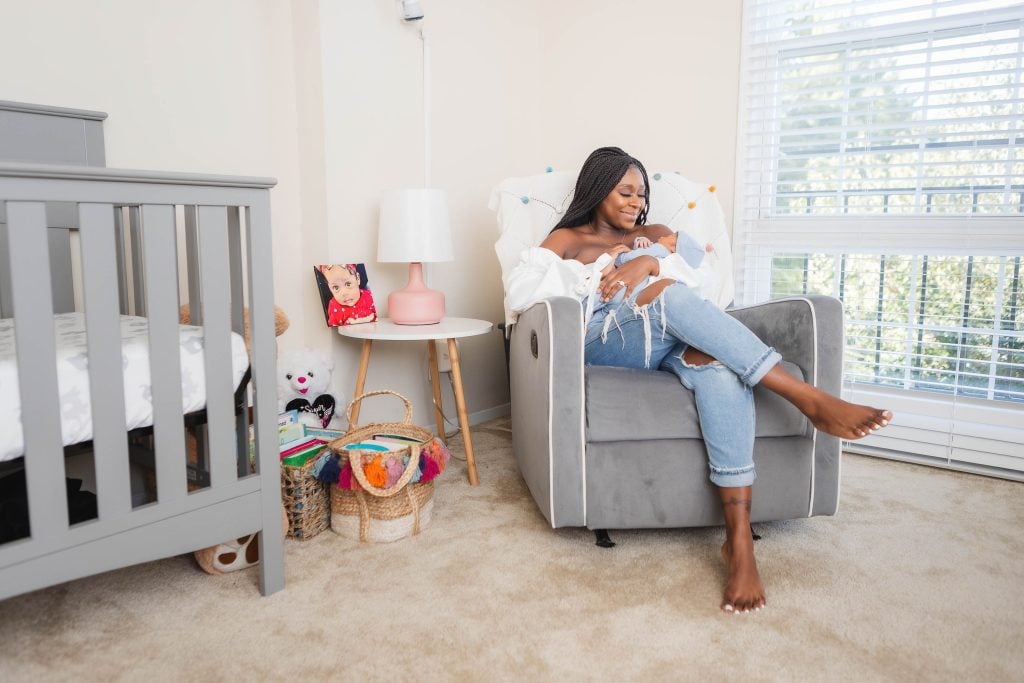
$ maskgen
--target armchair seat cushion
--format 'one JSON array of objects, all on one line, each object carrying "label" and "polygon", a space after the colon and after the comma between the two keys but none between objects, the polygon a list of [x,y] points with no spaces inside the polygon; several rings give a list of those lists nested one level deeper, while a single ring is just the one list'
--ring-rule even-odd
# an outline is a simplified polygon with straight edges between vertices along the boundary
[{"label": "armchair seat cushion", "polygon": [[[693,393],[682,385],[677,377],[670,372],[602,366],[588,366],[585,370],[586,438],[588,442],[639,441],[665,439],[701,439],[701,433]],[[806,418],[784,399],[769,391],[759,387],[754,390],[756,416],[755,437],[804,436],[808,429]],[[805,379],[798,366],[782,360],[781,368],[795,377]]]}]

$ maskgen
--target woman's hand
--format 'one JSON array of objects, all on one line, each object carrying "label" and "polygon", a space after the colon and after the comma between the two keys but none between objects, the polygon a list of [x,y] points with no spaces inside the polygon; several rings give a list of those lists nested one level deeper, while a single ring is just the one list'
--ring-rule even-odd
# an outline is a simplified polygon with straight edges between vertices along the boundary
[{"label": "woman's hand", "polygon": [[650,256],[641,256],[604,275],[598,288],[602,301],[609,301],[621,289],[625,288],[626,299],[631,295],[637,284],[641,283],[649,276],[658,274],[660,269],[657,259]]}]

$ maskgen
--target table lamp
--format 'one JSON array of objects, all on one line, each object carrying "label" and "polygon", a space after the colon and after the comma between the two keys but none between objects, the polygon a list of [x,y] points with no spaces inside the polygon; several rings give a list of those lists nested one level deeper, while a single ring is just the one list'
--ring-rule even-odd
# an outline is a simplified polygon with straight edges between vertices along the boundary
[{"label": "table lamp", "polygon": [[388,316],[395,324],[420,325],[439,323],[445,314],[444,294],[439,291],[428,289],[424,284],[422,263],[450,261],[454,258],[445,194],[441,189],[423,189],[388,190],[382,197],[380,214],[378,244],[378,262],[409,262],[409,279],[405,288],[391,293],[388,298]]}]

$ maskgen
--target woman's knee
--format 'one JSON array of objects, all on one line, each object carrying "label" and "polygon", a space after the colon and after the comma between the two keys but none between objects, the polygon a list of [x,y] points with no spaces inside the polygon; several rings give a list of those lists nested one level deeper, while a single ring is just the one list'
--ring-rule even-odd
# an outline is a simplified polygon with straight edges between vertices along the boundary
[{"label": "woman's knee", "polygon": [[698,366],[707,365],[716,362],[716,358],[693,347],[688,347],[684,352],[682,356],[682,361],[689,366]]}]

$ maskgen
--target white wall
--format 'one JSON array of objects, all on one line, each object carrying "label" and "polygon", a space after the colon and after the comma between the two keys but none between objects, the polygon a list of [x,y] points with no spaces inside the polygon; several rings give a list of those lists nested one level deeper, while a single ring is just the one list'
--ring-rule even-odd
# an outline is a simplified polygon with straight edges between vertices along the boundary
[{"label": "white wall", "polygon": [[42,0],[31,2],[4,2],[0,46],[0,99],[105,111],[106,164],[111,167],[204,172],[276,177],[279,181],[271,196],[275,246],[274,269],[276,298],[299,331],[288,331],[284,340],[301,333],[303,309],[292,304],[306,295],[294,273],[303,243],[293,59],[290,6],[274,0],[98,0],[90,3],[71,0]]},{"label": "white wall", "polygon": [[[539,148],[531,133],[536,130],[535,100],[526,95],[537,84],[539,44],[531,7],[515,0],[424,2],[431,63],[432,185],[447,190],[455,245],[455,262],[429,264],[429,283],[445,292],[448,315],[502,321],[501,286],[493,244],[497,237],[494,216],[486,207],[490,189],[501,178],[532,163]],[[416,25],[401,22],[395,1],[379,0],[372,2],[321,2],[328,237],[323,261],[365,261],[380,313],[386,310],[386,293],[406,284],[407,266],[376,263],[378,206],[382,190],[423,185],[422,45]],[[374,347],[366,388],[393,388],[413,400],[418,422],[430,424],[431,416],[425,345],[379,342]],[[471,413],[503,408],[508,399],[501,336],[497,333],[463,340],[460,346],[467,403]],[[359,342],[335,339],[338,372],[348,378],[355,377]],[[393,418],[396,407],[381,399],[365,406],[360,420]],[[445,412],[455,419],[454,404],[449,390],[444,391]],[[350,383],[343,390],[350,397]]]},{"label": "white wall", "polygon": [[562,170],[576,170],[591,149],[608,145],[619,146],[643,162],[648,171],[678,171],[690,179],[714,184],[730,227],[733,206],[742,0],[699,2],[695,0],[639,0],[627,3],[610,0],[562,0],[543,4],[541,43],[543,48],[542,97],[546,114],[543,120],[544,162]]},{"label": "white wall", "polygon": [[[280,182],[272,193],[275,294],[293,324],[280,343],[283,350],[307,345],[333,349],[336,361],[334,392],[350,399],[359,347],[326,329],[311,270],[314,263],[346,260],[365,261],[382,313],[388,292],[405,284],[405,267],[376,263],[377,208],[381,190],[422,184],[421,44],[415,27],[401,22],[395,0],[146,0],[4,2],[0,46],[0,98],[109,112],[105,126],[108,166],[272,176]],[[503,177],[541,172],[545,166],[575,170],[592,148],[613,143],[642,159],[650,170],[678,170],[690,178],[716,183],[727,215],[732,213],[741,0],[701,3],[690,0],[639,0],[630,4],[608,0],[423,0],[432,55],[432,185],[448,190],[457,261],[430,265],[430,283],[446,292],[449,314],[498,321],[502,318],[500,281],[493,249],[496,222],[486,206],[490,188]],[[463,341],[464,380],[470,412],[482,416],[503,410],[508,400],[501,340],[496,333]],[[378,342],[366,386],[395,388],[414,401],[418,423],[432,422],[423,348]],[[364,407],[363,420],[394,417],[394,409],[385,403]],[[446,411],[454,413],[450,392],[445,392]]]}]

